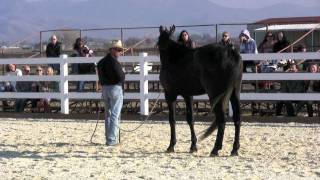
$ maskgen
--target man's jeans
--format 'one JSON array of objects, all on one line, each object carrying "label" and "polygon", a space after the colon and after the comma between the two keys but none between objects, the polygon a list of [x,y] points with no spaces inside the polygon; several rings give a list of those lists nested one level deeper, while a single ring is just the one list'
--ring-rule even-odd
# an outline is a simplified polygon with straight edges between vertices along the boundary
[{"label": "man's jeans", "polygon": [[123,96],[122,87],[118,85],[104,85],[102,88],[102,97],[104,101],[105,109],[105,131],[106,141],[107,145],[113,145],[119,143],[118,133],[119,131],[120,116],[123,103]]}]

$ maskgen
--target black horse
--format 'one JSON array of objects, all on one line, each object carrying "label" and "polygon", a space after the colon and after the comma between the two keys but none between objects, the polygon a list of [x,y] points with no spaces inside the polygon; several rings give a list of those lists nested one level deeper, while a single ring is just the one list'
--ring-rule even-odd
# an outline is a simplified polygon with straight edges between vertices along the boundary
[{"label": "black horse", "polygon": [[175,118],[175,105],[178,94],[184,98],[186,105],[186,118],[191,131],[191,139],[192,143],[190,149],[191,153],[197,151],[197,138],[195,134],[194,127],[193,111],[192,107],[194,95],[208,94],[211,106],[215,114],[216,119],[199,139],[203,139],[207,137],[218,127],[217,138],[213,149],[210,155],[217,156],[219,151],[222,147],[226,118],[225,116],[228,102],[231,101],[233,112],[233,117],[235,128],[235,138],[231,155],[238,155],[240,128],[241,123],[240,118],[240,104],[239,100],[242,75],[242,63],[240,54],[236,50],[216,44],[211,44],[194,49],[189,48],[172,40],[171,37],[175,30],[175,26],[170,27],[170,31],[160,25],[160,35],[158,41],[158,46],[160,53],[161,68],[160,75],[160,80],[165,92],[165,97],[169,110],[169,118],[171,134],[170,144],[166,152],[174,152],[174,147],[176,143]]}]

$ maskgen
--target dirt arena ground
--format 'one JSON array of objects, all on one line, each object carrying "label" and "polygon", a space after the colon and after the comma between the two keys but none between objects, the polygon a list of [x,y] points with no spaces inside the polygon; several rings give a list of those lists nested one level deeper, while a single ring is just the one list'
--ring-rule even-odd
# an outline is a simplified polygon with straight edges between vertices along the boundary
[{"label": "dirt arena ground", "polygon": [[[241,131],[241,146],[238,157],[230,157],[234,134],[234,129],[231,123],[226,126],[223,150],[220,151],[220,157],[208,157],[214,143],[215,133],[207,139],[198,143],[198,152],[193,154],[188,153],[190,145],[190,133],[188,125],[184,122],[177,122],[177,138],[176,153],[164,153],[169,143],[170,131],[168,122],[154,122],[144,125],[133,133],[121,132],[121,145],[116,147],[105,146],[103,122],[99,123],[94,140],[95,144],[90,144],[90,138],[96,121],[33,119],[14,119],[2,118],[0,125],[0,179],[320,179],[320,124],[307,124],[293,123],[279,124],[243,123]],[[140,122],[132,121],[123,121],[121,127],[125,129],[132,129],[138,126]],[[197,122],[195,128],[197,133],[208,127],[208,123]]]}]

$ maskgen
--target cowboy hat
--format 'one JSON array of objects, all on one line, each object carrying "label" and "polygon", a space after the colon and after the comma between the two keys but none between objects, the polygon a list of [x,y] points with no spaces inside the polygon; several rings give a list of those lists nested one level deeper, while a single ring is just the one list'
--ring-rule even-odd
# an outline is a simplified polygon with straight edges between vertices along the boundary
[{"label": "cowboy hat", "polygon": [[111,43],[111,45],[109,49],[120,49],[124,50],[127,48],[124,48],[122,43],[121,40],[112,40]]}]

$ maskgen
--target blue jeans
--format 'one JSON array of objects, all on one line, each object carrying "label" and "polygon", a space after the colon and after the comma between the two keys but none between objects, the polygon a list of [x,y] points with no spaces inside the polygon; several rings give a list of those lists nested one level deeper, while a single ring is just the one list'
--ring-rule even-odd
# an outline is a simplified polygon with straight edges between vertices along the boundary
[{"label": "blue jeans", "polygon": [[78,84],[78,90],[81,92],[85,91],[84,90],[85,85],[85,81],[79,81]]},{"label": "blue jeans", "polygon": [[113,145],[119,143],[118,132],[119,132],[120,116],[123,103],[123,94],[122,87],[118,85],[104,85],[102,88],[102,97],[104,101],[105,109],[105,130],[106,144],[109,145]]},{"label": "blue jeans", "polygon": [[28,99],[17,99],[16,101],[15,108],[15,112],[24,112],[24,109],[27,104]]}]

